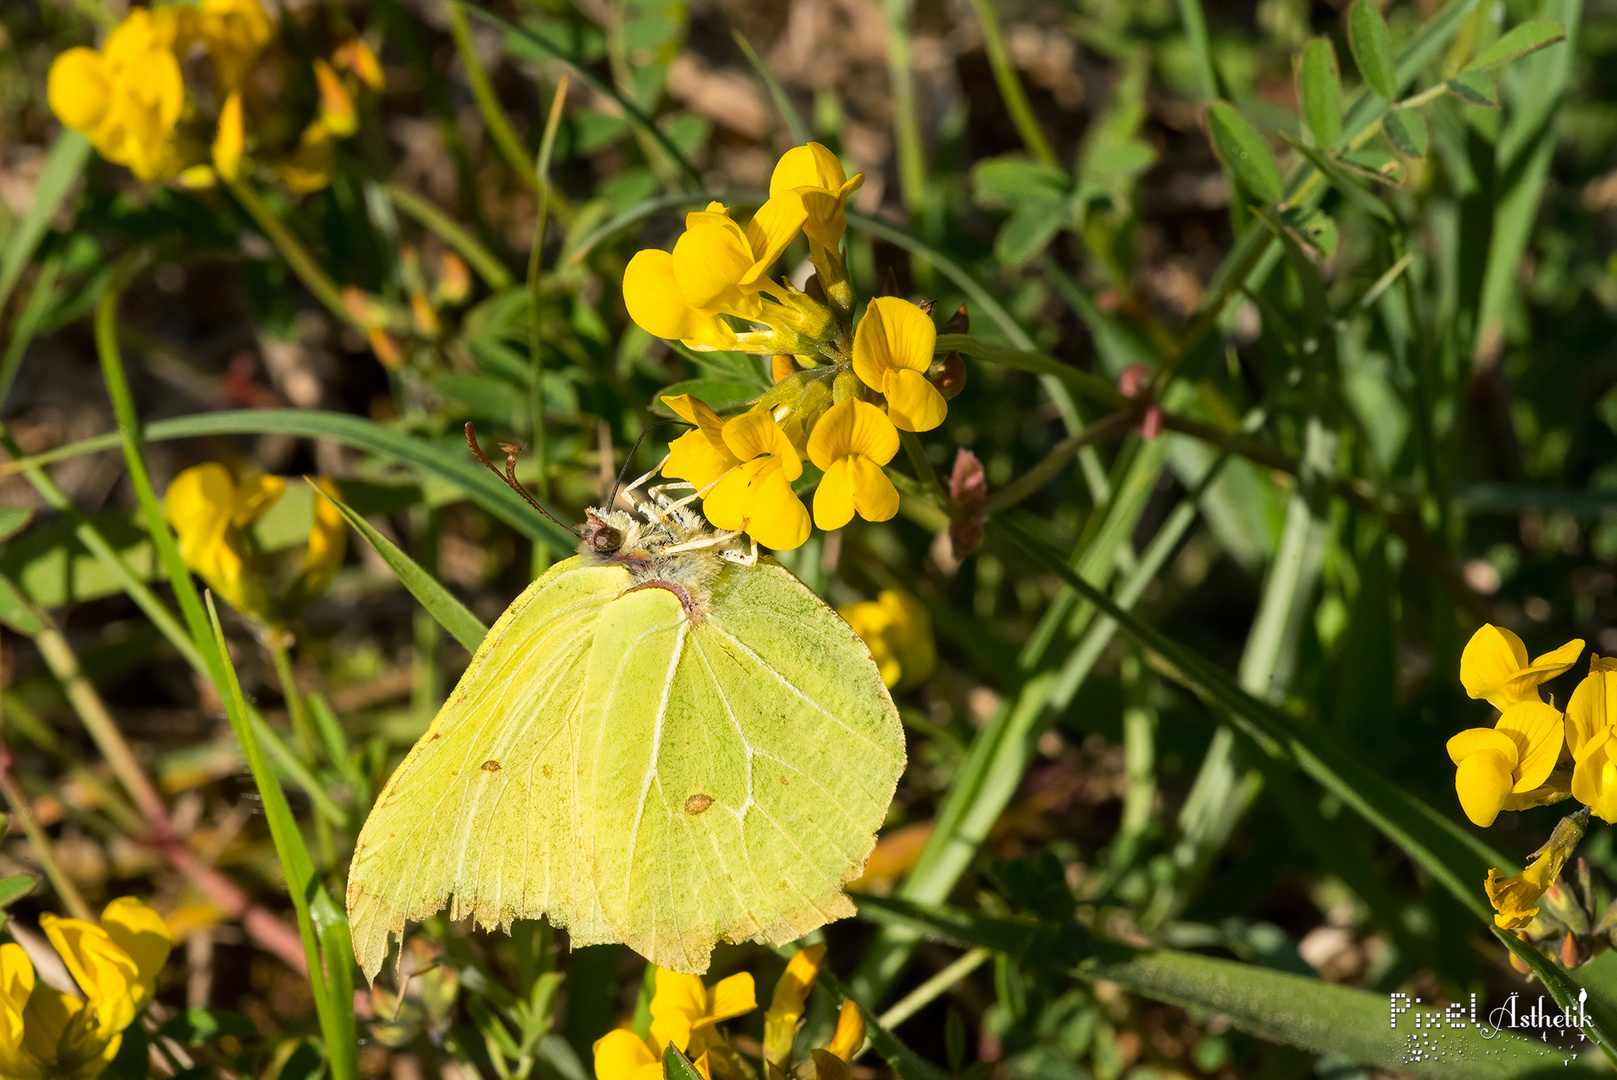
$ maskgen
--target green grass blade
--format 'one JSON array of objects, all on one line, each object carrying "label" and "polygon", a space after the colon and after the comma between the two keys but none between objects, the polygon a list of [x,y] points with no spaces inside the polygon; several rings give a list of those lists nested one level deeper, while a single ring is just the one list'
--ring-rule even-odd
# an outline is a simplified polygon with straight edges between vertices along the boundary
[{"label": "green grass blade", "polygon": [[49,226],[50,221],[71,191],[90,157],[92,149],[89,139],[78,132],[63,130],[52,146],[35,186],[33,201],[13,228],[0,255],[0,311],[4,310],[11,293]]},{"label": "green grass blade", "polygon": [[734,29],[731,36],[755,72],[764,84],[792,135],[795,145],[801,146],[814,141],[812,133],[787,91],[739,29]]},{"label": "green grass blade", "polygon": [[[1005,43],[997,15],[990,0],[971,0],[972,7],[983,33],[983,45],[1001,97],[1024,144],[1034,159],[1048,166],[1060,168],[1055,155],[1035,115],[1021,83],[1020,76]],[[1198,0],[1182,0],[1181,6],[1198,4]]]},{"label": "green grass blade", "polygon": [[1220,96],[1218,77],[1205,17],[1200,0],[1179,0],[1180,17],[1195,64],[1199,85],[1197,89],[1203,100],[1213,100]]},{"label": "green grass blade", "polygon": [[436,234],[464,258],[492,290],[498,291],[511,285],[514,280],[511,273],[502,262],[469,231],[430,201],[396,184],[387,184],[385,189],[389,197],[399,209]]},{"label": "green grass blade", "polygon": [[11,388],[20,369],[29,344],[56,300],[55,286],[61,262],[59,257],[53,256],[45,261],[40,270],[37,281],[24,308],[15,321],[3,355],[0,359],[0,406],[9,398]]},{"label": "green grass blade", "polygon": [[341,1037],[345,1027],[338,1010],[352,1013],[352,999],[334,1002],[323,964],[315,925],[312,917],[310,899],[320,887],[307,846],[259,742],[256,726],[252,723],[234,666],[229,660],[223,632],[210,594],[206,600],[213,648],[223,659],[222,690],[227,716],[243,750],[257,790],[294,909],[307,960],[310,983],[335,1080],[354,1080],[358,1067],[344,1068],[356,1048],[350,1035],[345,1049]]},{"label": "green grass blade", "polygon": [[311,483],[315,490],[338,510],[353,529],[366,539],[394,572],[405,587],[422,605],[425,610],[469,651],[475,652],[487,632],[487,627],[434,577],[348,506]]},{"label": "green grass blade", "polygon": [[509,165],[527,188],[537,188],[530,155],[517,136],[478,56],[470,35],[463,5],[453,1],[448,4],[452,37],[476,105],[491,138]]},{"label": "green grass blade", "polygon": [[[1527,942],[1519,941],[1514,934],[1491,926],[1494,935],[1516,956],[1530,968],[1558,1004],[1576,1014],[1579,1004],[1579,991],[1586,988],[1576,970],[1568,971]],[[1585,1012],[1589,1020],[1589,1030],[1610,1061],[1617,1065],[1617,1017],[1601,993],[1590,994],[1585,1004]]]}]

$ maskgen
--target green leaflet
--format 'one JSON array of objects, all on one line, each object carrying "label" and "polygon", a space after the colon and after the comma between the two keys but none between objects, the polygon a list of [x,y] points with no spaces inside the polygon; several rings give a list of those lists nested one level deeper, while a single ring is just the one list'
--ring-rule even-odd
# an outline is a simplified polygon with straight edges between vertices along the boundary
[{"label": "green leaflet", "polygon": [[1310,40],[1298,55],[1296,63],[1296,83],[1304,122],[1315,147],[1325,148],[1334,146],[1340,138],[1342,129],[1340,76],[1335,49],[1328,37],[1317,37]]},{"label": "green leaflet", "polygon": [[1256,127],[1234,106],[1221,101],[1210,106],[1207,119],[1214,148],[1220,159],[1242,185],[1253,195],[1265,203],[1278,203],[1283,195],[1281,173],[1268,144]]},{"label": "green leaflet", "polygon": [[1374,0],[1355,0],[1348,13],[1348,30],[1349,44],[1362,78],[1375,93],[1390,101],[1397,98],[1399,80],[1393,57],[1390,34],[1386,22]]}]

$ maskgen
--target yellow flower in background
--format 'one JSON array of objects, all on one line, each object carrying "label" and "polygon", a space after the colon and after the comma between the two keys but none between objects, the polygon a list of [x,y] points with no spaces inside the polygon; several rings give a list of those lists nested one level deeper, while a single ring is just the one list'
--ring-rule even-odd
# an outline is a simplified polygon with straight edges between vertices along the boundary
[{"label": "yellow flower in background", "polygon": [[157,976],[172,950],[172,937],[158,913],[131,896],[108,903],[98,923],[42,915],[41,927],[83,995],[82,999],[37,981],[27,957],[18,945],[0,945],[0,1074],[11,1080],[92,1080],[104,1070],[121,1045],[122,1033],[153,998]]},{"label": "yellow flower in background", "polygon": [[780,159],[771,176],[769,195],[773,199],[792,191],[801,199],[805,212],[803,231],[813,243],[832,250],[838,245],[846,228],[845,211],[846,200],[863,185],[864,175],[859,173],[849,180],[837,156],[822,144],[811,143],[788,150]]},{"label": "yellow flower in background", "polygon": [[213,165],[219,177],[228,182],[233,182],[240,176],[240,167],[245,147],[245,132],[242,99],[239,92],[231,92],[220,111],[216,136],[211,149]]},{"label": "yellow flower in background", "polygon": [[655,992],[650,1005],[653,1038],[662,1038],[665,1046],[670,1041],[693,1057],[704,1056],[717,1037],[716,1024],[751,1012],[757,1008],[754,980],[750,974],[743,972],[728,977],[709,988],[699,977],[659,968],[655,975]]},{"label": "yellow flower in background", "polygon": [[807,998],[826,954],[827,946],[822,943],[804,947],[791,957],[784,972],[776,983],[764,1022],[764,1056],[766,1061],[784,1069],[787,1065]]},{"label": "yellow flower in background", "polygon": [[1529,662],[1525,644],[1510,630],[1485,623],[1468,641],[1461,658],[1461,681],[1470,698],[1487,700],[1502,712],[1517,702],[1541,700],[1537,687],[1570,669],[1583,649],[1584,641],[1576,639]]},{"label": "yellow flower in background", "polygon": [[802,227],[806,214],[802,199],[790,191],[765,203],[744,228],[732,219],[723,205],[713,201],[705,210],[688,213],[686,231],[676,243],[673,253],[673,276],[685,301],[695,308],[728,310],[740,305],[740,297],[770,287],[767,272]]},{"label": "yellow flower in background", "polygon": [[832,1040],[827,1048],[831,1053],[844,1062],[849,1062],[863,1045],[866,1032],[862,1011],[852,999],[845,999],[842,1003],[837,1026]]},{"label": "yellow flower in background", "polygon": [[54,60],[48,77],[47,96],[50,106],[64,125],[87,135],[102,158],[126,166],[142,181],[154,182],[176,173],[182,165],[172,139],[184,107],[185,90],[175,49],[185,8],[165,7],[154,10],[136,9],[110,33],[101,51],[80,47],[65,51]]},{"label": "yellow flower in background", "polygon": [[703,507],[708,520],[722,530],[745,531],[761,544],[777,550],[788,550],[801,546],[810,533],[809,513],[790,485],[802,475],[801,458],[784,431],[768,411],[752,411],[723,423],[722,442],[741,464],[728,473],[709,493]]},{"label": "yellow flower in background", "polygon": [[814,523],[823,530],[835,530],[847,525],[856,511],[867,520],[875,522],[890,520],[898,511],[899,494],[881,467],[893,459],[899,447],[899,436],[892,422],[875,406],[849,397],[826,411],[808,437],[808,456],[824,473],[814,496]]},{"label": "yellow flower in background", "polygon": [[299,194],[306,194],[323,189],[329,184],[334,158],[334,151],[330,131],[322,120],[317,118],[305,127],[295,150],[275,167],[277,172],[290,191]]},{"label": "yellow flower in background", "polygon": [[227,94],[240,88],[258,57],[274,36],[275,22],[260,0],[202,0],[198,10],[198,30],[212,61],[219,89]]},{"label": "yellow flower in background", "polygon": [[313,65],[319,96],[320,117],[329,133],[340,138],[354,134],[358,129],[358,116],[353,99],[343,82],[331,65],[323,59],[316,59]]},{"label": "yellow flower in background", "polygon": [[[655,1035],[643,1040],[629,1028],[619,1028],[609,1033],[594,1044],[593,1049],[595,1077],[599,1080],[663,1080],[662,1049],[655,1046]],[[710,1077],[710,1064],[707,1055],[701,1055],[691,1064],[705,1080]]]},{"label": "yellow flower in background", "polygon": [[1617,739],[1613,738],[1617,719],[1617,659],[1595,656],[1591,657],[1589,673],[1579,684],[1570,698],[1565,719],[1566,740],[1574,762],[1571,790],[1574,798],[1590,807],[1595,815],[1608,822],[1617,822]]},{"label": "yellow flower in background", "polygon": [[639,252],[632,258],[625,271],[623,287],[626,308],[636,324],[655,336],[680,341],[693,349],[710,350],[730,350],[737,344],[736,335],[717,310],[694,307],[686,301],[675,277],[673,255],[659,249],[647,249]]},{"label": "yellow flower in background", "polygon": [[853,370],[863,383],[885,396],[890,419],[899,429],[917,432],[930,430],[941,424],[948,410],[943,396],[924,376],[935,355],[936,329],[929,316],[913,303],[894,296],[872,299],[855,332],[852,361]]},{"label": "yellow flower in background", "polygon": [[333,53],[332,62],[337,68],[351,72],[367,87],[374,92],[381,93],[385,87],[384,73],[379,60],[372,49],[361,39],[355,38],[342,45]]},{"label": "yellow flower in background", "polygon": [[1467,817],[1478,826],[1489,827],[1512,795],[1531,791],[1546,783],[1563,746],[1564,716],[1552,706],[1533,699],[1510,705],[1493,728],[1475,728],[1460,732],[1448,741],[1447,750],[1457,768],[1456,790]]},{"label": "yellow flower in background", "polygon": [[[340,513],[323,499],[315,499],[313,520],[300,566],[288,587],[273,597],[266,588],[264,569],[250,553],[244,530],[263,515],[285,492],[285,478],[257,475],[236,482],[225,467],[213,462],[190,467],[174,478],[165,494],[165,511],[177,534],[179,551],[186,564],[220,596],[240,612],[270,623],[293,612],[328,586],[342,560],[347,534]],[[335,498],[338,493],[335,484],[323,477],[316,485]]]},{"label": "yellow flower in background", "polygon": [[706,404],[688,394],[662,397],[664,404],[682,419],[694,426],[693,430],[674,440],[669,446],[669,457],[662,469],[663,476],[687,480],[698,490],[706,488],[739,464],[740,460],[727,446],[723,438],[724,421]]},{"label": "yellow flower in background", "polygon": [[886,685],[890,688],[920,684],[931,675],[936,665],[936,649],[928,613],[919,600],[904,591],[888,589],[879,593],[877,599],[839,608],[838,612],[868,646]]}]

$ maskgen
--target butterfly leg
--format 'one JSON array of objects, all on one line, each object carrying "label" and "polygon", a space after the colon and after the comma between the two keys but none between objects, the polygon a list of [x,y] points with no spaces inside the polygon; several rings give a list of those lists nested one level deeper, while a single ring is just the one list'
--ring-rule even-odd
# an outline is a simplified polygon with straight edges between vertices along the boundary
[{"label": "butterfly leg", "polygon": [[659,472],[667,463],[671,455],[666,455],[654,468],[630,483],[624,489],[625,493],[637,490]]},{"label": "butterfly leg", "polygon": [[719,557],[749,567],[756,566],[759,554],[757,541],[749,536],[750,547],[747,552],[743,552],[732,549],[719,552]]},{"label": "butterfly leg", "polygon": [[690,541],[662,549],[661,554],[669,554],[714,546],[732,539],[741,534],[739,530],[732,530],[702,537],[696,540]]}]

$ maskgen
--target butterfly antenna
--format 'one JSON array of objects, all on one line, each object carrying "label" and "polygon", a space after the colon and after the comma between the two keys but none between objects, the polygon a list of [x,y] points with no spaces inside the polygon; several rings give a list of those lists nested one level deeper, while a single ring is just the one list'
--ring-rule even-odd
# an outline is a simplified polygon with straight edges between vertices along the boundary
[{"label": "butterfly antenna", "polygon": [[618,492],[623,486],[624,481],[638,448],[650,432],[661,426],[667,426],[677,422],[670,420],[662,420],[649,425],[634,442],[619,473],[610,497],[604,504],[608,509],[615,506]]},{"label": "butterfly antenna", "polygon": [[473,421],[468,421],[464,429],[467,442],[473,454],[482,465],[501,479],[530,505],[550,521],[574,536],[581,535],[577,529],[562,522],[529,494],[515,478],[514,471],[516,455],[521,448],[510,444],[500,444],[507,455],[506,467],[503,472],[491,461],[478,444]]}]

